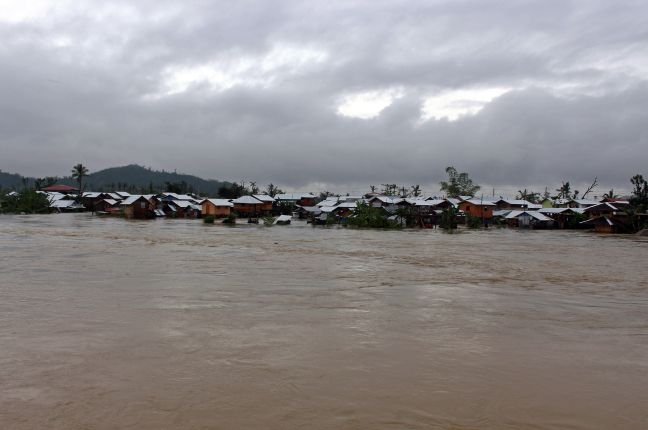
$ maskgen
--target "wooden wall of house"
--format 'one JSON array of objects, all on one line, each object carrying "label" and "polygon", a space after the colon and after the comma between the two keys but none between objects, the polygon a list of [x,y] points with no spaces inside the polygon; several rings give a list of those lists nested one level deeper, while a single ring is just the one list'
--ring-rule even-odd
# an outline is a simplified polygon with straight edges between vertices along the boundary
[{"label": "wooden wall of house", "polygon": [[202,204],[202,215],[205,216],[210,215],[216,217],[225,217],[229,216],[231,211],[231,207],[227,206],[216,206],[212,203],[207,201]]},{"label": "wooden wall of house", "polygon": [[238,204],[234,203],[234,211],[240,214],[244,214],[247,215],[252,214],[256,214],[260,212],[261,205],[253,204]]},{"label": "wooden wall of house", "polygon": [[465,214],[475,217],[482,217],[485,219],[491,219],[493,216],[493,206],[482,206],[478,205],[468,202],[461,202],[458,209],[462,210]]},{"label": "wooden wall of house", "polygon": [[150,204],[146,201],[139,200],[124,208],[124,216],[129,219],[148,219],[153,218],[153,213],[150,207]]},{"label": "wooden wall of house", "polygon": [[313,198],[302,198],[295,203],[301,206],[314,206],[315,204],[315,199]]}]

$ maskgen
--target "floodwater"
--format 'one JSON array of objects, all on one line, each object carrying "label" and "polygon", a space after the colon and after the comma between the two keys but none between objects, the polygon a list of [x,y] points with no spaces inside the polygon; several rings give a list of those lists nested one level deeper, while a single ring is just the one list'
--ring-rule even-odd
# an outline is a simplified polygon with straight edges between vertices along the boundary
[{"label": "floodwater", "polygon": [[648,241],[644,238],[598,235],[582,232],[491,230],[445,234],[440,231],[382,231],[315,228],[308,226],[210,226],[194,220],[131,221],[99,218],[86,214],[0,217],[0,429],[600,429],[647,429],[648,421]]}]

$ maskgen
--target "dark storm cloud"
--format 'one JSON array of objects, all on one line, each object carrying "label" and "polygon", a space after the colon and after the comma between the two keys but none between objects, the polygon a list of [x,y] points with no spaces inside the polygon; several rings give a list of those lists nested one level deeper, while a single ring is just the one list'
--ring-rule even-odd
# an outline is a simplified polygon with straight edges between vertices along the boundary
[{"label": "dark storm cloud", "polygon": [[[345,189],[388,182],[425,184],[433,194],[449,163],[469,172],[478,182],[506,189],[513,186],[553,187],[565,179],[581,185],[597,175],[602,186],[627,187],[628,177],[637,172],[647,173],[648,117],[645,102],[648,91],[648,33],[645,29],[648,7],[641,2],[574,1],[322,2],[146,2],[101,2],[61,3],[51,11],[17,4],[0,11],[0,169],[34,175],[65,174],[79,160],[94,170],[134,162],[157,168],[175,169],[208,177],[280,183],[287,188],[326,187]],[[392,95],[390,104],[375,117],[364,119],[339,114],[340,104],[357,94],[382,91]],[[421,122],[426,99],[454,92],[465,94],[454,106],[477,106],[473,114],[447,118],[433,117]],[[471,91],[501,89],[486,100],[471,96]]]}]

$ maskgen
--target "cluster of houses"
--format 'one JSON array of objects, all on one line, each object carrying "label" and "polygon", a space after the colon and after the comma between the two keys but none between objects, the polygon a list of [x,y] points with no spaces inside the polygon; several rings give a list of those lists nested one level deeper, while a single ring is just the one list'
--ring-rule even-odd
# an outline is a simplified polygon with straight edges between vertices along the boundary
[{"label": "cluster of houses", "polygon": [[278,194],[274,196],[263,194],[247,195],[234,199],[206,198],[190,195],[167,192],[147,195],[132,195],[126,192],[84,192],[79,203],[77,188],[61,185],[56,185],[39,191],[48,195],[52,210],[62,212],[88,210],[100,215],[114,215],[134,219],[150,219],[158,217],[189,218],[199,218],[209,216],[216,218],[229,217],[233,214],[251,221],[262,217],[288,214],[315,224],[342,222],[354,216],[359,204],[380,209],[386,218],[406,225],[431,228],[438,226],[444,213],[452,212],[454,218],[460,223],[470,220],[486,226],[495,224],[523,228],[592,228],[600,232],[623,232],[629,230],[630,222],[628,213],[629,201],[621,199],[586,200],[571,199],[545,200],[539,203],[533,203],[525,200],[500,198],[477,198],[469,196],[460,196],[456,198],[420,197],[403,198],[372,193],[360,196],[338,196],[321,199],[310,193]]}]

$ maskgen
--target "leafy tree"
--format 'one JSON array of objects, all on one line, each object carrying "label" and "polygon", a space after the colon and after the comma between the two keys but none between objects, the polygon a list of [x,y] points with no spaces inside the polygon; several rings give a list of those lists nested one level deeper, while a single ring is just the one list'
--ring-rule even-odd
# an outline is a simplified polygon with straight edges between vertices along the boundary
[{"label": "leafy tree", "polygon": [[631,178],[631,182],[634,187],[630,201],[631,205],[636,208],[640,211],[645,212],[648,208],[648,181],[645,180],[642,175],[638,174]]},{"label": "leafy tree", "polygon": [[473,216],[469,214],[466,214],[466,223],[467,227],[472,229],[476,229],[480,228],[484,226],[484,223],[481,217]]},{"label": "leafy tree", "polygon": [[174,183],[170,182],[166,181],[168,182],[165,182],[165,188],[166,192],[173,193],[177,193],[177,194],[181,193],[180,187],[179,184]]},{"label": "leafy tree", "polygon": [[360,201],[357,204],[356,209],[353,216],[349,217],[346,225],[363,228],[396,228],[400,227],[400,224],[387,219],[383,210],[372,206],[364,202]]},{"label": "leafy tree", "polygon": [[248,189],[243,185],[235,182],[229,185],[224,185],[219,188],[218,193],[221,198],[230,199],[235,199],[250,193]]},{"label": "leafy tree", "polygon": [[457,229],[458,225],[456,218],[456,213],[457,215],[456,209],[451,204],[447,209],[443,210],[440,222],[440,227],[446,230]]},{"label": "leafy tree", "polygon": [[257,182],[250,182],[249,189],[251,194],[259,194],[260,192],[260,190],[256,183]]},{"label": "leafy tree", "polygon": [[282,194],[285,192],[284,191],[280,189],[272,183],[270,183],[266,188],[266,193],[272,197],[274,197],[278,194]]},{"label": "leafy tree", "polygon": [[457,197],[462,195],[473,196],[481,187],[473,182],[469,177],[467,172],[458,173],[454,167],[450,166],[445,170],[448,175],[448,181],[440,181],[440,189],[449,197]]},{"label": "leafy tree", "polygon": [[337,195],[327,190],[320,192],[319,197],[320,200],[324,200],[329,197],[337,196]]},{"label": "leafy tree", "polygon": [[54,176],[55,177],[49,176],[48,176],[44,178],[44,187],[48,187],[53,185],[57,183],[58,181],[58,177]]},{"label": "leafy tree", "polygon": [[400,225],[412,225],[414,222],[414,218],[412,213],[412,209],[409,207],[399,207],[394,211],[394,215],[396,215],[399,217],[399,221]]},{"label": "leafy tree", "polygon": [[620,196],[616,195],[614,189],[609,189],[611,190],[603,194],[603,198],[608,199],[615,199],[619,197]]},{"label": "leafy tree", "polygon": [[83,191],[83,178],[89,174],[89,170],[84,166],[80,163],[73,167],[71,172],[72,174],[72,178],[77,180],[78,186],[78,200],[80,201]]},{"label": "leafy tree", "polygon": [[18,195],[10,196],[4,196],[0,208],[3,213],[49,213],[50,209],[50,203],[46,195],[41,193],[36,192],[36,190],[30,188],[26,188],[19,192]]},{"label": "leafy tree", "polygon": [[420,187],[418,184],[411,187],[411,194],[413,197],[417,197],[421,196],[422,192]]}]

